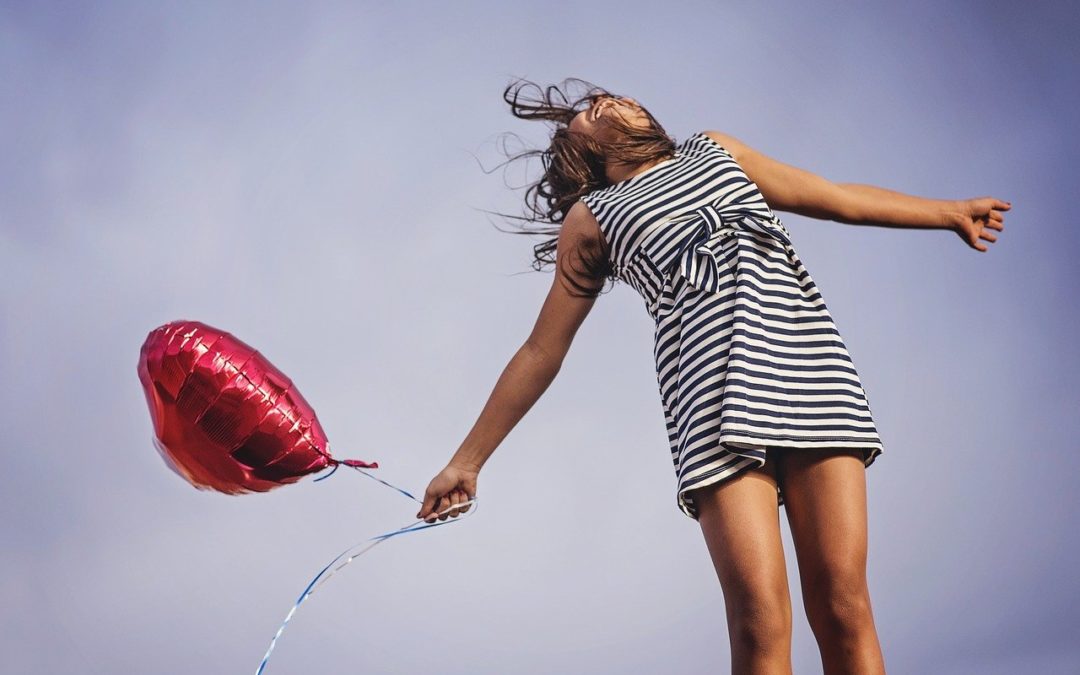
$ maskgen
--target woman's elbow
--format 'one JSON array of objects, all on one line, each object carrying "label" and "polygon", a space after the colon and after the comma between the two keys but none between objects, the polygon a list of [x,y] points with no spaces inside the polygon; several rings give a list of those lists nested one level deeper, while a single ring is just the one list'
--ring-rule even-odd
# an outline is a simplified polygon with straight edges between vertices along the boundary
[{"label": "woman's elbow", "polygon": [[857,222],[860,217],[858,201],[854,195],[837,183],[829,182],[799,201],[796,211],[802,215],[818,219],[848,223]]},{"label": "woman's elbow", "polygon": [[534,367],[548,371],[553,375],[560,370],[569,346],[561,343],[546,343],[530,338],[524,342],[522,350],[529,358]]}]

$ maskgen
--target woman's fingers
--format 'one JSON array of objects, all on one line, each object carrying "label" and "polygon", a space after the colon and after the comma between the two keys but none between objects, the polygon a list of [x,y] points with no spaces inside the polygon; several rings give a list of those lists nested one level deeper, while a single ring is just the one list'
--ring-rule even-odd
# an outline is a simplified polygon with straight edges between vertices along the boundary
[{"label": "woman's fingers", "polygon": [[450,503],[454,505],[455,509],[450,511],[450,515],[457,517],[461,514],[461,510],[457,508],[460,503],[464,501],[464,494],[465,493],[458,489],[454,491],[454,495],[450,497]]},{"label": "woman's fingers", "polygon": [[417,518],[422,518],[426,520],[429,518],[431,512],[435,509],[437,497],[429,486],[427,490],[420,510],[417,515]]},{"label": "woman's fingers", "polygon": [[440,516],[440,520],[445,520],[449,517],[457,517],[458,513],[455,507],[461,501],[460,497],[461,495],[460,490],[454,489],[447,494],[445,498],[447,503],[445,507],[441,510],[445,512]]},{"label": "woman's fingers", "polygon": [[441,512],[439,519],[444,521],[453,514],[452,506],[453,506],[456,500],[456,491],[449,491],[446,496],[446,506],[440,510]]},{"label": "woman's fingers", "polygon": [[[423,516],[426,522],[431,523],[437,518],[441,521],[445,521],[449,517],[456,517],[468,511],[471,505],[465,503],[471,500],[465,491],[459,488],[455,488],[440,497],[436,496],[430,498],[431,503],[430,512]],[[421,509],[422,513],[426,508],[427,499],[425,500],[425,508]]]},{"label": "woman's fingers", "polygon": [[435,505],[430,515],[426,520],[430,523],[435,521],[436,517],[441,520],[445,520],[445,515],[438,515],[448,507],[449,503],[448,497],[444,495],[436,499]]}]

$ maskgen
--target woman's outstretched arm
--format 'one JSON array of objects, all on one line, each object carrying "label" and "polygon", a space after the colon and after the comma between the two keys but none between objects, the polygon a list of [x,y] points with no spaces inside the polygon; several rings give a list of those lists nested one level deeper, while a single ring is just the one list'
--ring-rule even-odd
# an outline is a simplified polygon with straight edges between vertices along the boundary
[{"label": "woman's outstretched arm", "polygon": [[988,249],[979,239],[994,243],[997,236],[988,230],[1003,230],[1004,212],[1011,208],[1011,203],[991,197],[953,200],[928,199],[870,185],[851,183],[836,183],[813,173],[775,160],[755,150],[732,136],[714,131],[703,132],[727,150],[758,188],[771,208],[816,218],[852,224],[907,228],[954,230],[970,246],[982,252]]},{"label": "woman's outstretched arm", "polygon": [[[564,275],[570,275],[580,284],[595,288],[603,281],[593,281],[575,273],[570,263],[576,268],[583,247],[594,248],[602,236],[597,222],[585,205],[579,201],[568,212],[561,227],[556,252],[556,267],[552,284],[531,333],[507,364],[474,425],[447,465],[429,484],[418,517],[433,522],[434,514],[475,497],[477,477],[481,468],[502,441],[547,389],[559,371],[576,333],[595,302],[595,298],[581,297],[570,293]],[[440,521],[460,514],[452,508],[449,513],[439,516]],[[466,512],[469,507],[464,505],[459,512]]]}]

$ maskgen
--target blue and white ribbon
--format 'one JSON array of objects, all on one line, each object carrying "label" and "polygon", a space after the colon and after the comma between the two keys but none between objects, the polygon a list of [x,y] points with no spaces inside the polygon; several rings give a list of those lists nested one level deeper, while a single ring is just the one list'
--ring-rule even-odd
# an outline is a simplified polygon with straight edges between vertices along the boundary
[{"label": "blue and white ribbon", "polygon": [[[394,536],[457,522],[464,518],[453,517],[445,521],[428,523],[424,520],[412,523],[396,530],[376,536],[353,545],[337,556],[318,573],[307,586],[296,601],[272,639],[255,675],[262,675],[277,641],[302,602],[310,596],[335,573],[378,544]],[[368,473],[359,467],[351,466],[355,470],[397,490],[415,501],[423,503],[423,501],[404,490]],[[478,499],[474,496],[467,501],[459,503],[433,515],[437,517],[468,505],[475,505]],[[330,473],[315,480],[321,480],[333,474],[337,466]],[[470,512],[474,513],[476,509],[472,508]]]}]

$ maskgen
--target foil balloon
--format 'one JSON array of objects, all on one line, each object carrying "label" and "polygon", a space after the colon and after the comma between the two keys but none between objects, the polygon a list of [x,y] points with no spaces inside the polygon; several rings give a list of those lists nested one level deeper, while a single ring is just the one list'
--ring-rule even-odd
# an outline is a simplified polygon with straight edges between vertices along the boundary
[{"label": "foil balloon", "polygon": [[169,467],[197,488],[232,494],[267,491],[299,480],[303,476],[342,464],[353,467],[378,468],[378,463],[355,460],[337,460],[330,455],[327,438],[314,412],[292,382],[255,349],[229,333],[195,321],[178,321],[163,325],[150,332],[142,346],[137,369],[150,410],[154,432],[154,444]]}]

